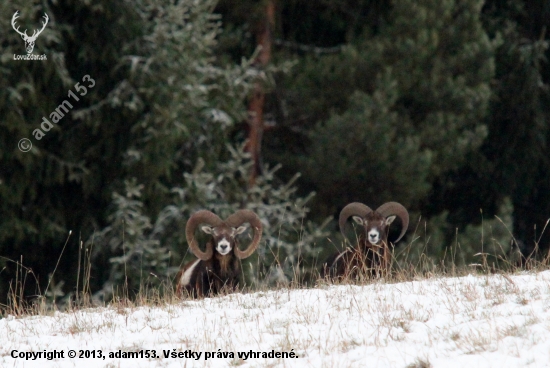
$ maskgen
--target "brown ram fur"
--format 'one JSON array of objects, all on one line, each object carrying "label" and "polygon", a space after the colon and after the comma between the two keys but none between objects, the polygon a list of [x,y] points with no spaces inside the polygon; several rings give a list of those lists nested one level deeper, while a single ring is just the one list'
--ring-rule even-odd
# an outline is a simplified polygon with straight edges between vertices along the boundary
[{"label": "brown ram fur", "polygon": [[[262,228],[260,220],[254,212],[247,210],[239,210],[224,221],[210,211],[203,210],[196,213],[189,219],[186,228],[186,235],[190,249],[199,259],[187,263],[179,272],[176,277],[177,282],[176,291],[178,296],[204,297],[217,294],[223,291],[235,291],[238,287],[241,270],[241,260],[251,255],[256,249],[261,238]],[[254,238],[245,251],[240,250],[236,237],[247,229],[243,223],[248,223],[252,226],[254,233]],[[202,231],[212,236],[206,244],[206,251],[202,252],[199,248],[194,235],[196,229],[202,222],[211,225],[201,227]]]},{"label": "brown ram fur", "polygon": [[408,213],[404,207],[396,202],[389,202],[379,207],[376,211],[372,211],[367,205],[356,202],[347,205],[341,212],[339,220],[340,229],[345,238],[344,229],[347,219],[353,215],[353,220],[363,227],[354,248],[348,248],[341,252],[331,255],[323,265],[321,277],[331,279],[356,279],[362,277],[385,277],[390,270],[392,253],[390,248],[391,244],[387,241],[389,226],[397,216],[402,220],[402,232],[396,242],[402,238],[407,229],[409,220]]}]

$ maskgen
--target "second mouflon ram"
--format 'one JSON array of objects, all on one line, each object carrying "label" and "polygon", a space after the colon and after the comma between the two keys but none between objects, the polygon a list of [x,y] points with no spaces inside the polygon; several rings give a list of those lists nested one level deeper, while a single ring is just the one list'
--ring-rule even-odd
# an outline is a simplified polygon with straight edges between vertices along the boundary
[{"label": "second mouflon ram", "polygon": [[387,275],[390,270],[391,262],[391,251],[388,236],[389,227],[396,217],[400,218],[402,226],[401,234],[395,242],[399,241],[403,236],[408,228],[409,220],[408,210],[398,202],[387,202],[374,210],[362,203],[354,202],[345,206],[342,210],[339,217],[339,228],[346,239],[344,231],[347,220],[350,216],[362,229],[353,248],[347,248],[343,251],[330,256],[324,264],[321,273],[322,278],[337,279],[355,279],[362,276],[371,277],[378,277]]}]

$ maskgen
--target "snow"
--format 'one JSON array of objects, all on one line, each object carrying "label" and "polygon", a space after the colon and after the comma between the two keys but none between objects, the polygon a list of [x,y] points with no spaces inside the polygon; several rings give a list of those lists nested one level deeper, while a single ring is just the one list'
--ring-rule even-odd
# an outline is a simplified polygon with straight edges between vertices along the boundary
[{"label": "snow", "polygon": [[[0,320],[0,367],[216,367],[233,366],[254,367],[430,367],[550,367],[550,270],[545,272],[513,275],[471,276],[456,278],[436,278],[392,284],[380,281],[367,285],[321,285],[314,289],[278,290],[226,296],[166,305],[129,308],[115,307],[81,310],[47,316],[9,317]],[[156,353],[157,358],[123,358],[109,357],[109,353],[137,351]],[[43,357],[32,360],[31,352],[44,354],[55,350],[64,356],[49,360]],[[96,353],[96,358],[77,358],[80,350]],[[284,358],[261,357],[269,352],[286,354]],[[252,352],[261,353],[257,356],[239,357],[237,352]],[[163,357],[165,353],[180,353],[181,357]],[[71,349],[77,352],[76,359],[66,356]],[[227,356],[218,358],[224,351]]]}]

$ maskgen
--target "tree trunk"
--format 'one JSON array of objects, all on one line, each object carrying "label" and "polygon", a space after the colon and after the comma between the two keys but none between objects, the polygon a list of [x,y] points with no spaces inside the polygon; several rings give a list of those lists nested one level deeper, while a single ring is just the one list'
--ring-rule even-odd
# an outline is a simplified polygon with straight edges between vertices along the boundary
[{"label": "tree trunk", "polygon": [[[252,95],[249,101],[248,113],[249,135],[246,150],[252,154],[253,165],[249,180],[250,187],[254,185],[257,177],[261,172],[261,143],[263,134],[264,126],[263,112],[265,99],[265,92],[261,81],[256,81],[254,87]],[[254,64],[256,68],[263,69],[269,62],[271,57],[272,39],[272,32],[275,20],[275,0],[267,0],[265,3],[264,14],[256,29],[256,41],[260,50]]]}]

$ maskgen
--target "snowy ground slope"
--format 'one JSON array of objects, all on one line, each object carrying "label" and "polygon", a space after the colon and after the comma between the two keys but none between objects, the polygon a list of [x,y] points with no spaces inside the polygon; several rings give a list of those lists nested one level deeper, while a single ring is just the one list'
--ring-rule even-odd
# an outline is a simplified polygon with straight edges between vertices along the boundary
[{"label": "snowy ground slope", "polygon": [[[395,284],[376,283],[366,286],[332,286],[306,290],[284,290],[233,295],[158,307],[145,307],[130,309],[99,309],[24,318],[10,317],[0,320],[0,367],[221,367],[225,366],[266,367],[280,366],[297,367],[420,367],[550,367],[550,271],[540,273],[510,276],[495,275],[487,277],[439,278]],[[294,352],[298,358],[238,358],[238,352]],[[11,356],[31,352],[49,352],[62,350],[65,358],[28,360]],[[157,358],[109,358],[109,353],[135,351],[155,350]],[[200,358],[164,358],[164,352],[182,352],[189,351],[202,353]],[[67,358],[69,349],[95,351],[96,358]],[[235,357],[217,358],[218,352],[233,353]],[[211,357],[205,360],[205,353],[210,351]],[[100,350],[103,357],[97,358]]]}]

